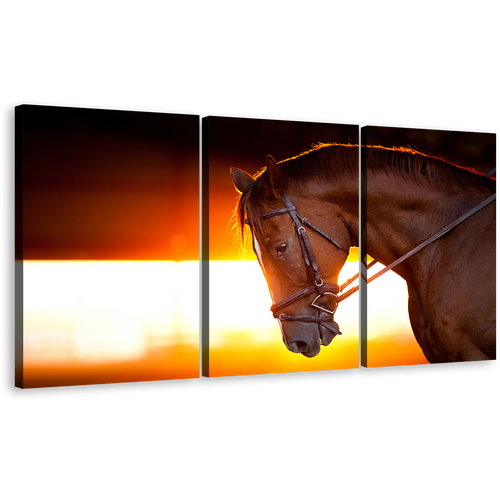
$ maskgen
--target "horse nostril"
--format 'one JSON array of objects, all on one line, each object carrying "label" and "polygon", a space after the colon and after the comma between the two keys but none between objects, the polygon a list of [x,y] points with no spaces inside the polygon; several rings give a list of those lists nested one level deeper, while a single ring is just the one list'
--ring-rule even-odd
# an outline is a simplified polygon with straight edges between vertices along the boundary
[{"label": "horse nostril", "polygon": [[306,342],[300,341],[295,341],[297,342],[292,342],[290,345],[290,350],[295,353],[302,353],[307,351],[308,349],[308,345]]}]

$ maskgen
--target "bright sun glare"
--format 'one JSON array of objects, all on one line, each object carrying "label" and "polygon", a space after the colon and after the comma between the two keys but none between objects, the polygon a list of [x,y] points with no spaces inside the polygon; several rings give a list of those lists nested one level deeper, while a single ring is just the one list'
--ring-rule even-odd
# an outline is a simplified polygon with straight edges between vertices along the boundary
[{"label": "bright sun glare", "polygon": [[154,261],[24,261],[24,362],[52,363],[72,361],[99,362],[136,359],[145,355],[148,350],[172,344],[198,344],[199,320],[199,263],[195,261],[174,262]]},{"label": "bright sun glare", "polygon": [[[24,261],[24,360],[26,364],[97,363],[144,359],[150,352],[170,346],[199,346],[199,261]],[[264,276],[257,261],[211,261],[209,287],[210,349],[237,348],[246,353],[252,344],[258,349],[274,347],[287,355],[278,324],[270,312],[271,299]],[[403,280],[392,272],[368,285],[368,340],[374,340],[389,335],[412,335],[408,320],[406,287]],[[337,358],[348,344],[357,345],[359,336],[359,295],[355,294],[341,302],[335,316],[344,336],[333,341],[329,350],[337,350]],[[343,282],[358,272],[358,262],[347,261],[341,272],[339,282]]]}]

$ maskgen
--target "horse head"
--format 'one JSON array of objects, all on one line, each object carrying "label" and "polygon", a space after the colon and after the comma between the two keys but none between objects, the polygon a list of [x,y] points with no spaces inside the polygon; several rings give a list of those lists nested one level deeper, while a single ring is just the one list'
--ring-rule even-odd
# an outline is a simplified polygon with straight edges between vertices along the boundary
[{"label": "horse head", "polygon": [[[333,318],[337,307],[338,275],[346,260],[351,240],[350,232],[342,219],[340,207],[337,214],[335,204],[325,207],[325,201],[320,196],[318,183],[305,183],[289,182],[281,167],[268,155],[266,170],[255,179],[244,171],[232,167],[231,174],[234,185],[241,195],[238,207],[240,226],[243,233],[245,221],[251,229],[254,252],[265,276],[273,303],[271,310],[279,322],[284,342],[290,351],[312,357],[319,353],[322,345],[327,346],[340,331]],[[323,230],[313,225],[310,221],[321,226]]]}]

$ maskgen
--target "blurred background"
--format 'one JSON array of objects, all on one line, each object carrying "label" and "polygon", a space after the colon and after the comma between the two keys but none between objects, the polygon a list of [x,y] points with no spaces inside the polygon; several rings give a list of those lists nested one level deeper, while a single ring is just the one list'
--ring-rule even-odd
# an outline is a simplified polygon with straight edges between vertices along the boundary
[{"label": "blurred background", "polygon": [[19,320],[16,329],[16,374],[24,387],[33,387],[197,377],[199,372],[198,321],[199,295],[199,116],[20,105],[16,110],[16,262],[23,281],[17,276],[18,288],[22,287],[16,305]]},{"label": "blurred background", "polygon": [[[21,106],[17,112],[20,167],[17,171],[16,196],[18,205],[16,225],[16,259],[23,262],[23,344],[21,357],[23,385],[29,387],[193,377],[198,376],[198,191],[198,116],[37,106]],[[358,297],[347,299],[335,315],[344,334],[313,360],[290,353],[282,342],[279,326],[269,311],[271,301],[265,280],[250,248],[243,250],[230,222],[237,197],[228,171],[233,165],[254,174],[263,167],[268,153],[278,161],[302,152],[318,142],[358,143],[358,126],[288,121],[211,117],[204,122],[209,131],[208,203],[210,344],[208,372],[213,376],[321,370],[358,366]],[[413,335],[408,320],[406,283],[392,271],[370,285],[368,292],[369,367],[427,363]],[[495,166],[495,134],[370,126],[369,142],[386,146],[406,146],[485,173]],[[358,249],[353,249],[339,279],[343,281],[357,272]],[[234,293],[227,293],[229,282]]]},{"label": "blurred background", "polygon": [[15,247],[23,251],[24,259],[186,260],[198,258],[198,155],[199,145],[198,116],[186,115],[38,106],[21,106],[17,117],[22,121],[23,223],[22,244]]}]

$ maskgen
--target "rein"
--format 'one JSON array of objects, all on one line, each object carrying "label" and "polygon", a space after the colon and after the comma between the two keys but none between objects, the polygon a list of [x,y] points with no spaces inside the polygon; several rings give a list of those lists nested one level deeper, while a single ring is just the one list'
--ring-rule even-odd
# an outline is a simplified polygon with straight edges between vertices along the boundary
[{"label": "rein", "polygon": [[[496,193],[495,193],[473,208],[446,226],[429,238],[390,264],[385,267],[374,275],[367,279],[366,282],[369,283],[373,281],[398,265],[431,243],[432,243],[470,217],[492,202],[496,200]],[[339,302],[359,290],[359,284],[337,298]],[[359,272],[341,287],[341,290],[351,283],[359,277]],[[378,261],[374,260],[366,268],[367,270]]]},{"label": "rein", "polygon": [[[348,255],[349,250],[344,247],[303,217],[298,214],[296,208],[286,193],[281,193],[286,206],[266,212],[261,215],[262,220],[288,213],[291,217],[298,236],[303,256],[307,269],[309,282],[314,281],[314,284],[301,290],[277,303],[272,305],[271,310],[273,317],[282,321],[296,321],[318,323],[331,331],[336,335],[341,333],[336,322],[334,322],[333,317],[339,303],[359,290],[359,284],[342,294],[338,295],[342,291],[359,277],[358,273],[341,285],[335,284],[324,284],[313,252],[304,225],[308,226]],[[366,280],[367,284],[381,276],[441,237],[470,217],[497,199],[495,193],[482,202],[446,226],[429,238]],[[331,314],[331,318],[320,318],[311,314],[297,315],[289,315],[277,312],[302,298],[313,293],[319,293],[310,305],[321,311]],[[321,306],[316,301],[325,295],[332,295],[335,300],[335,306],[332,311]],[[366,266],[366,270],[378,262],[374,260]],[[496,170],[492,170],[487,176],[491,177]],[[244,221],[250,225],[250,221]]]}]

